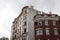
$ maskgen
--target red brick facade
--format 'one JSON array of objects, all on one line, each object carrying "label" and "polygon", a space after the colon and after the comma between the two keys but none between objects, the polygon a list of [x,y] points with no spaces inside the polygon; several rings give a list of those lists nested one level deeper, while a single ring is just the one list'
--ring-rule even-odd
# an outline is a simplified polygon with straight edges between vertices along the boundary
[{"label": "red brick facade", "polygon": [[[60,40],[60,20],[55,20],[56,21],[56,25],[54,27],[53,22],[54,20],[48,20],[48,25],[46,27],[45,22],[45,20],[40,20],[42,21],[42,25],[39,25],[35,24],[35,22],[41,21],[37,18],[38,19],[37,21],[35,17],[34,22],[34,26],[35,36],[34,35],[35,39],[36,40]],[[39,29],[37,28],[42,28],[43,35],[36,35],[36,29]],[[58,35],[55,35],[54,32],[54,28],[57,28],[58,32]],[[46,35],[46,28],[49,28],[49,35]],[[39,18],[40,18],[40,17],[39,16]]]}]

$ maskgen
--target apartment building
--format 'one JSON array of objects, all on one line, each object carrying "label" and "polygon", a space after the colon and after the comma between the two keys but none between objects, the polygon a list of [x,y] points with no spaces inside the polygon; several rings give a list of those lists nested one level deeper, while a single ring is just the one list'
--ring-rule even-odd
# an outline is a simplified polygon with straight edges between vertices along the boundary
[{"label": "apartment building", "polygon": [[60,16],[59,16],[56,14],[52,14],[52,12],[49,12],[49,14],[44,12],[42,14],[38,14],[38,11],[37,13],[34,17],[34,28],[35,34],[34,32],[35,36],[34,35],[35,39],[36,40],[60,40]]},{"label": "apartment building", "polygon": [[16,20],[13,21],[13,24],[11,28],[11,36],[12,34],[11,39],[12,40],[34,40],[34,23],[33,18],[35,14],[36,16],[36,11],[38,11],[34,9],[33,6],[29,7],[30,6],[26,6],[22,8],[22,11],[18,17],[14,19]]},{"label": "apartment building", "polygon": [[52,12],[46,13],[41,11],[35,10],[33,6],[27,6],[23,7],[21,12],[17,18],[15,18],[15,21],[14,19],[13,24],[11,28],[11,40],[60,40],[60,18],[59,20],[60,17],[58,15],[54,14],[50,13]]}]

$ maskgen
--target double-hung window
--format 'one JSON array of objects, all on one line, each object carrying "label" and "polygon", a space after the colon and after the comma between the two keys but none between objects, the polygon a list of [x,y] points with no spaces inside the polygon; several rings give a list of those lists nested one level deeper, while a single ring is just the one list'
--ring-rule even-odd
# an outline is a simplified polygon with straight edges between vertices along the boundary
[{"label": "double-hung window", "polygon": [[48,22],[49,21],[45,20],[45,24],[47,27],[48,23]]},{"label": "double-hung window", "polygon": [[49,28],[46,28],[46,35],[49,35]]},{"label": "double-hung window", "polygon": [[57,35],[58,35],[58,29],[56,28],[54,28],[54,34]]},{"label": "double-hung window", "polygon": [[56,24],[56,21],[53,21],[53,26],[57,25]]},{"label": "double-hung window", "polygon": [[40,29],[36,30],[36,35],[43,35],[43,31],[42,28],[38,28]]}]

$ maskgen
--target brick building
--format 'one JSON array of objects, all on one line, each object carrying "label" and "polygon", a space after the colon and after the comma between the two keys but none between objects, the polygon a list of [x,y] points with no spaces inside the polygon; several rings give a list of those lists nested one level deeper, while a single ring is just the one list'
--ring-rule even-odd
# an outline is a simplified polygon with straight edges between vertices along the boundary
[{"label": "brick building", "polygon": [[50,11],[49,14],[44,12],[40,11],[34,9],[33,6],[29,7],[30,6],[26,6],[24,7],[23,7],[21,12],[17,18],[15,18],[15,21],[14,19],[13,24],[11,28],[11,40],[60,40],[60,18],[59,20],[60,17],[56,14],[52,14]]},{"label": "brick building", "polygon": [[34,17],[34,25],[35,37],[34,35],[35,39],[36,40],[60,40],[60,17],[56,14],[52,14],[50,11],[49,14],[44,12],[42,14],[38,14],[38,11],[37,13]]}]

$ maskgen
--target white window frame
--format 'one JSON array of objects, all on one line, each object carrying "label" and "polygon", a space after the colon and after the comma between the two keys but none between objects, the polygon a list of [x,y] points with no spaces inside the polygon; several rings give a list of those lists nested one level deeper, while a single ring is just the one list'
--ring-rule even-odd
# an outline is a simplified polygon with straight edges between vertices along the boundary
[{"label": "white window frame", "polygon": [[48,26],[48,20],[45,20],[45,25]]},{"label": "white window frame", "polygon": [[54,34],[57,35],[58,35],[58,28],[54,28]]},{"label": "white window frame", "polygon": [[46,28],[46,35],[49,35],[50,34],[49,29],[50,28]]},{"label": "white window frame", "polygon": [[56,21],[53,21],[53,26],[57,25],[56,24]]},{"label": "white window frame", "polygon": [[43,35],[43,31],[42,28],[38,28],[36,31],[36,34],[39,35]]},{"label": "white window frame", "polygon": [[39,28],[39,34],[42,35],[43,35],[43,31],[42,28]]},{"label": "white window frame", "polygon": [[36,30],[36,35],[39,35],[39,30]]}]

